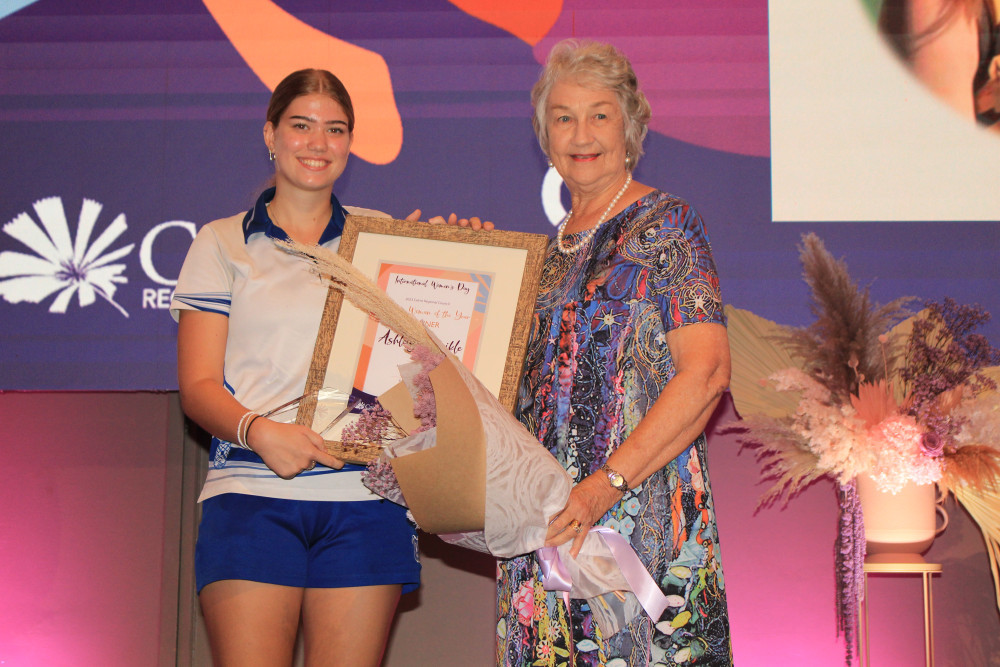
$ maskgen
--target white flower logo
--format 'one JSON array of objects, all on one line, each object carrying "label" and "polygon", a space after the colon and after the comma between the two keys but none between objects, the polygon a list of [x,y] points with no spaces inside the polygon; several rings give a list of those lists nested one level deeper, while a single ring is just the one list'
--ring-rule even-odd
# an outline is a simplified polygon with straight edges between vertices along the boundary
[{"label": "white flower logo", "polygon": [[113,299],[118,283],[127,283],[127,278],[121,275],[127,265],[114,262],[128,254],[135,245],[131,244],[102,255],[127,228],[124,214],[119,214],[88,247],[102,204],[84,198],[77,226],[76,238],[72,239],[61,199],[57,197],[48,197],[35,202],[33,206],[42,225],[37,224],[27,212],[22,212],[4,226],[3,231],[30,248],[34,255],[11,251],[0,252],[0,294],[8,303],[38,303],[54,293],[58,292],[48,311],[52,313],[65,313],[73,295],[77,294],[80,307],[91,305],[100,295],[127,318],[129,313]]}]

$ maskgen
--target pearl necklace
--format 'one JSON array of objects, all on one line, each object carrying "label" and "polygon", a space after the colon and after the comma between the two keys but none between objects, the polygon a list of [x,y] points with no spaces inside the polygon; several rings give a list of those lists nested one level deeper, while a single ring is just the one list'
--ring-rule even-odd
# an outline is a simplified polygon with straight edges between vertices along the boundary
[{"label": "pearl necklace", "polygon": [[563,237],[565,228],[574,213],[571,208],[557,229],[556,240],[556,249],[563,254],[571,254],[577,251],[591,240],[596,233],[598,229],[606,220],[609,214],[619,200],[624,194],[632,181],[632,176],[630,171],[624,184],[609,204],[596,225],[583,233],[577,242],[569,246],[564,245]]}]

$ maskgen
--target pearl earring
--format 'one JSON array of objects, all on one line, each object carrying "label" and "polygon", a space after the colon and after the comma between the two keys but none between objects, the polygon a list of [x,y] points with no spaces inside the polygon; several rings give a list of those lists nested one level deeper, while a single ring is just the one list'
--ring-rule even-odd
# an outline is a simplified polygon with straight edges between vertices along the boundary
[{"label": "pearl earring", "polygon": [[275,159],[275,154],[273,151],[269,150],[268,153],[269,156],[269,160],[273,162]]},{"label": "pearl earring", "polygon": [[631,156],[630,152],[626,152],[625,164],[627,168],[631,161]]}]

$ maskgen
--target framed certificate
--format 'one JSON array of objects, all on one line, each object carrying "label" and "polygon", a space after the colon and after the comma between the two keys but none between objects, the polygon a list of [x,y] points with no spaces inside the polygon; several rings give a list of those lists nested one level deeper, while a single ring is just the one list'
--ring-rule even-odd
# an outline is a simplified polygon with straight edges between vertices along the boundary
[{"label": "framed certificate", "polygon": [[[545,235],[499,230],[480,230],[382,218],[348,216],[338,252],[416,319],[468,368],[509,410],[513,410],[543,261],[548,241]],[[307,397],[323,389],[349,395],[354,389],[377,396],[400,382],[398,367],[411,361],[400,336],[374,318],[344,300],[340,289],[329,289],[305,390]],[[296,422],[321,429],[314,402],[302,401]]]}]

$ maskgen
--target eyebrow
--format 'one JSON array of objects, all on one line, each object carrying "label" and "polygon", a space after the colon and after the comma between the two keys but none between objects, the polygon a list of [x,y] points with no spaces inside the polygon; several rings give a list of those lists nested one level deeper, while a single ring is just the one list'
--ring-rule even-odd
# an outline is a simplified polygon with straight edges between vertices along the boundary
[{"label": "eyebrow", "polygon": [[[294,115],[289,118],[303,120],[311,122],[318,122],[318,118],[306,116]],[[338,124],[347,125],[348,123],[343,120],[335,119],[333,120],[327,121],[327,125]]]},{"label": "eyebrow", "polygon": [[[603,106],[614,106],[614,102],[610,101],[601,101],[593,104],[589,106],[590,109]],[[554,110],[562,110],[569,109],[571,105],[558,104],[554,104],[549,107],[549,109]]]}]

